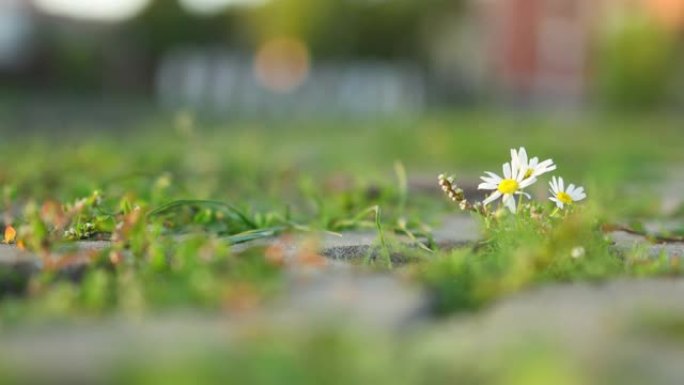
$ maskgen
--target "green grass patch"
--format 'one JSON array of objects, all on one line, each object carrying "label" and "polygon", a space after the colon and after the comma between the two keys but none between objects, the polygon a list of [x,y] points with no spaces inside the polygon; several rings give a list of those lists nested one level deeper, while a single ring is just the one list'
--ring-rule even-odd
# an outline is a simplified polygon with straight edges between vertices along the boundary
[{"label": "green grass patch", "polygon": [[[96,255],[75,255],[95,261],[77,284],[49,271],[28,284],[24,298],[2,300],[11,314],[19,314],[16,304],[29,303],[27,312],[106,312],[138,307],[152,309],[181,306],[219,309],[227,285],[250,286],[257,296],[271,292],[280,269],[266,264],[263,251],[247,256],[232,255],[229,245],[294,233],[338,232],[363,229],[377,232],[381,255],[375,262],[391,268],[391,237],[396,233],[415,240],[422,251],[417,276],[440,294],[440,311],[476,308],[506,294],[538,283],[606,278],[619,275],[672,273],[665,262],[648,263],[612,252],[599,229],[600,224],[660,217],[660,197],[654,193],[669,168],[684,163],[684,137],[676,117],[650,116],[608,116],[566,119],[478,111],[432,114],[413,120],[262,122],[219,123],[158,117],[118,132],[28,133],[0,142],[0,207],[4,225],[13,225],[23,246],[45,258],[81,239],[110,239],[113,246]],[[439,195],[436,175],[444,170],[472,182],[484,170],[497,171],[502,154],[519,145],[562,166],[563,174],[586,186],[592,209],[552,226],[527,219],[503,217],[475,250],[438,251],[430,240],[430,228],[457,209]],[[531,192],[542,197],[547,187],[540,183]],[[578,246],[585,250],[581,259],[570,256]],[[434,190],[419,182],[435,177]]]}]

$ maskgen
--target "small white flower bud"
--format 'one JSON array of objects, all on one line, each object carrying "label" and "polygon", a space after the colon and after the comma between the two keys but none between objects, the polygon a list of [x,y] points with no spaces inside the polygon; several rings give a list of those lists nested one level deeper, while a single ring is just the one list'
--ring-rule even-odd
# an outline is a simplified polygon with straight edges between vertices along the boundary
[{"label": "small white flower bud", "polygon": [[575,259],[577,259],[582,257],[585,255],[585,251],[584,247],[580,246],[576,246],[578,247],[574,247],[571,251],[571,257]]}]

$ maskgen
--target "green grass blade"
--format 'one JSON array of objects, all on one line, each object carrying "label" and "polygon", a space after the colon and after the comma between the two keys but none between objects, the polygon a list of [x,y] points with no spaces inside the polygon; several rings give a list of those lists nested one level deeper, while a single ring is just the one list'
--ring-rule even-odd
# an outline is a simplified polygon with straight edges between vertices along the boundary
[{"label": "green grass blade", "polygon": [[259,226],[244,213],[233,205],[225,202],[209,200],[190,200],[186,199],[184,200],[178,200],[167,203],[155,209],[148,213],[148,217],[159,215],[180,207],[187,206],[208,206],[225,209],[230,213],[234,215],[241,220],[244,224],[253,229],[257,229]]}]

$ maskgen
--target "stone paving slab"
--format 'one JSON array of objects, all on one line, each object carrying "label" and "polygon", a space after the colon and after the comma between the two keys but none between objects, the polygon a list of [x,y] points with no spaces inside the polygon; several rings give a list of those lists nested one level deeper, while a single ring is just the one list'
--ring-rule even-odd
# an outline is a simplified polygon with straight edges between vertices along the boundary
[{"label": "stone paving slab", "polygon": [[445,350],[452,349],[467,357],[494,357],[505,351],[519,351],[523,354],[539,349],[546,349],[549,355],[557,354],[556,359],[561,358],[582,371],[592,373],[604,371],[602,375],[618,376],[611,382],[603,381],[597,383],[642,384],[680,384],[684,375],[684,340],[679,329],[684,322],[684,278],[667,279],[621,279],[599,283],[579,283],[543,286],[510,296],[477,314],[453,317],[432,332],[432,339]]},{"label": "stone paving slab", "polygon": [[[290,242],[283,243],[283,247],[292,252],[297,248],[300,242],[317,238],[318,250],[321,254],[333,260],[351,262],[363,260],[371,254],[379,250],[379,239],[377,231],[350,231],[339,234],[323,233],[313,237],[309,234],[297,236]],[[466,246],[476,242],[480,237],[480,230],[477,222],[471,216],[448,216],[439,227],[432,232],[434,243],[440,248],[452,248]],[[258,246],[269,246],[282,242],[278,239],[262,240],[232,246],[234,251],[241,252],[251,247]],[[416,243],[407,237],[392,235],[402,244],[415,247]],[[397,258],[394,262],[402,262],[401,258]],[[421,240],[422,242],[426,242],[425,238]]]},{"label": "stone paving slab", "polygon": [[[317,253],[328,258],[324,264],[326,271],[334,271],[337,275],[345,263],[360,263],[370,256],[377,255],[380,248],[377,232],[350,232],[340,235],[324,234],[313,244],[316,250],[302,250],[306,248],[312,248],[311,235],[284,237],[241,244],[233,246],[234,251],[239,253],[253,247],[280,247],[284,258],[290,260],[297,258],[304,251]],[[30,276],[40,271],[44,264],[40,257],[32,253],[21,251],[14,246],[0,245],[0,296],[7,293],[21,293],[25,289]],[[441,228],[434,232],[434,240],[439,247],[454,247],[466,245],[478,239],[479,231],[476,223],[470,217],[454,217],[448,219]],[[325,279],[326,284],[336,287],[340,285],[351,288],[357,285],[371,285],[376,278],[369,278],[360,282],[350,283],[354,279],[344,275],[338,277],[328,274]],[[72,249],[79,249],[83,251],[98,251],[106,248],[111,244],[106,241],[81,241],[74,244]],[[78,260],[63,269],[67,278],[78,279],[87,264],[87,260]],[[415,247],[415,243],[406,237],[398,237],[400,243]],[[393,258],[394,263],[406,262],[398,252]],[[306,269],[302,263],[291,263],[297,269]],[[307,296],[302,295],[302,301]],[[326,303],[321,299],[320,304]]]},{"label": "stone paving slab", "polygon": [[[328,261],[324,264],[298,266],[293,264],[286,267],[285,288],[276,298],[255,308],[224,313],[176,313],[153,316],[149,318],[117,318],[93,320],[55,326],[26,326],[10,331],[0,329],[0,368],[9,367],[21,374],[28,374],[30,379],[50,383],[57,379],[63,383],[98,383],[104,373],[116,372],[115,364],[124,360],[174,356],[181,357],[185,354],[224,348],[233,344],[234,339],[246,335],[254,335],[262,330],[312,330],[323,325],[347,325],[351,328],[377,330],[383,333],[405,330],[419,320],[426,321],[430,315],[428,294],[421,288],[402,279],[395,274],[360,271],[352,265],[335,261]],[[40,370],[36,371],[36,363],[40,363]]]},{"label": "stone paving slab", "polygon": [[28,282],[30,276],[40,271],[41,267],[41,262],[35,255],[20,250],[14,246],[4,245],[0,245],[0,299],[4,293],[20,293],[24,291]]},{"label": "stone paving slab", "polygon": [[288,269],[286,291],[268,308],[269,318],[275,318],[296,323],[303,317],[309,320],[328,321],[332,319],[358,325],[365,325],[392,330],[399,329],[417,320],[428,318],[431,312],[431,297],[425,289],[398,274],[361,271],[349,265],[338,265],[332,267],[310,268],[292,267]]},{"label": "stone paving slab", "polygon": [[[296,241],[280,239],[236,247],[236,251],[244,251],[247,247],[281,245],[286,258],[285,290],[269,304],[246,315],[203,315],[174,314],[158,318],[141,320],[111,319],[96,323],[63,328],[29,329],[0,333],[0,360],[22,372],[30,373],[35,362],[40,362],[45,373],[65,379],[94,379],[115,362],[132,351],[152,355],[160,351],[177,351],[180,346],[207,349],[229,344],[232,338],[257,327],[306,328],[330,322],[337,322],[383,333],[414,333],[417,328],[427,333],[426,346],[448,349],[449,355],[482,358],[493,356],[506,349],[539,340],[548,341],[583,364],[623,365],[637,359],[654,370],[650,384],[669,384],[668,380],[684,377],[684,353],[672,353],[642,336],[624,335],[640,315],[660,312],[684,316],[684,280],[622,280],[601,284],[582,283],[541,287],[506,298],[477,314],[461,315],[436,323],[430,316],[430,297],[424,290],[403,280],[400,268],[391,274],[360,271],[347,262],[364,258],[377,244],[377,233],[348,233],[340,237],[328,235],[318,242],[319,252],[328,258],[310,264],[295,260],[301,246]],[[453,217],[433,234],[439,247],[455,247],[470,244],[479,238],[479,230],[475,221],[467,217]],[[11,266],[26,277],[41,268],[36,256],[5,245],[0,245],[0,265]],[[625,233],[612,233],[617,249],[629,249],[644,242],[644,238]],[[662,252],[681,257],[684,244],[647,245],[650,253],[655,256]],[[77,246],[87,250],[100,250],[108,246],[108,242],[80,242]]]},{"label": "stone paving slab", "polygon": [[[44,267],[46,262],[40,257],[33,253],[21,250],[13,245],[0,244],[0,299],[4,294],[11,293],[19,294],[23,292],[30,277],[35,274],[39,273]],[[58,274],[65,279],[79,280],[88,264],[88,259],[83,256],[71,260],[58,268]],[[71,252],[74,250],[89,251],[101,250],[107,247],[108,243],[102,242],[89,241],[85,242],[78,242],[62,251],[65,253]]]},{"label": "stone paving slab", "polygon": [[680,258],[684,257],[684,242],[649,243],[643,236],[636,235],[621,231],[617,231],[610,234],[611,239],[615,242],[614,247],[619,250],[623,251],[627,251],[631,250],[635,247],[644,247],[648,255],[653,258],[657,258],[663,255],[667,256],[669,258]]},{"label": "stone paving slab", "polygon": [[[377,256],[380,249],[378,234],[374,231],[352,231],[338,235],[326,233],[313,237],[309,234],[255,241],[232,246],[237,254],[253,247],[281,246],[286,255],[297,255],[302,247],[310,247],[315,243],[316,252],[334,261],[345,262],[361,262],[370,256]],[[433,231],[434,242],[441,250],[471,245],[480,238],[480,229],[476,220],[468,216],[452,216],[446,218],[440,227]],[[649,255],[656,257],[663,252],[672,257],[684,257],[684,243],[674,242],[655,244],[650,243],[643,237],[618,231],[610,234],[618,250],[629,250],[635,246],[642,245],[647,248]],[[15,269],[23,274],[28,274],[38,271],[42,265],[41,259],[33,254],[21,251],[12,246],[0,245],[0,269]],[[74,244],[76,249],[98,251],[106,248],[111,244],[106,241],[81,241]],[[392,236],[401,244],[411,247],[416,247],[415,242],[404,236]],[[676,226],[668,223],[662,224],[650,223],[646,225],[651,229]],[[393,256],[393,261],[400,263],[405,262],[400,253]]]},{"label": "stone paving slab", "polygon": [[684,167],[681,165],[674,165],[664,170],[665,178],[665,182],[657,186],[656,191],[657,194],[662,197],[661,202],[661,210],[663,214],[670,215],[675,213],[684,209],[684,194],[681,193],[684,191]]},{"label": "stone paving slab", "polygon": [[[587,372],[623,376],[623,372],[631,382],[610,382],[619,383],[679,384],[684,375],[684,342],[680,337],[668,335],[668,322],[684,323],[684,279],[649,279],[645,280],[619,280],[602,283],[557,284],[536,288],[508,297],[478,312],[456,315],[445,320],[412,322],[413,327],[396,329],[388,328],[381,323],[352,322],[347,318],[332,318],[328,320],[345,328],[359,327],[371,335],[390,335],[393,340],[408,338],[413,341],[411,354],[430,360],[438,359],[456,363],[471,363],[474,368],[491,369],[497,359],[514,360],[531,353],[548,355],[552,363],[559,358],[572,367]],[[21,373],[50,373],[51,379],[94,380],[98,375],[116,370],[116,364],[123,359],[174,357],[181,359],[186,355],[233,345],[240,336],[257,334],[264,330],[307,331],[321,322],[320,313],[295,308],[285,317],[270,312],[237,317],[218,315],[177,314],[145,319],[112,318],[95,323],[86,322],[39,329],[29,328],[0,332],[0,359],[7,366]],[[36,371],[36,363],[40,363],[40,371]]]}]

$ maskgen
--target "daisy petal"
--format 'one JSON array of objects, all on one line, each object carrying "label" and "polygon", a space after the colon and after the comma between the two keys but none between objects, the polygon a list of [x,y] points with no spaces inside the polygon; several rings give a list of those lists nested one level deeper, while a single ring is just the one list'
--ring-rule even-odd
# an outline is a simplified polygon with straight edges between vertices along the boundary
[{"label": "daisy petal", "polygon": [[538,168],[549,169],[547,170],[551,171],[556,169],[556,165],[554,164],[552,159],[548,159],[543,161],[538,164]]},{"label": "daisy petal", "polygon": [[489,175],[489,176],[497,182],[499,182],[504,179],[502,178],[496,174],[492,172],[486,171],[485,170],[485,174]]},{"label": "daisy petal", "polygon": [[525,188],[531,185],[537,181],[537,179],[533,177],[531,177],[520,182],[519,184],[519,188]]},{"label": "daisy petal", "polygon": [[491,194],[483,201],[483,205],[486,205],[499,198],[502,194],[501,192],[497,190]]},{"label": "daisy petal", "polygon": [[503,202],[506,207],[513,213],[517,212],[516,211],[516,204],[515,199],[512,195],[506,194],[505,196],[504,194]]},{"label": "daisy petal", "polygon": [[524,147],[520,147],[518,154],[519,159],[520,163],[519,164],[527,166],[528,164],[528,157],[526,151]]},{"label": "daisy petal", "polygon": [[580,201],[586,198],[586,194],[584,193],[580,193],[578,194],[573,195],[570,197],[574,200],[572,201]]},{"label": "daisy petal", "polygon": [[520,161],[518,155],[517,151],[515,149],[511,149],[510,151],[511,157],[511,163],[514,164],[519,164]]}]

